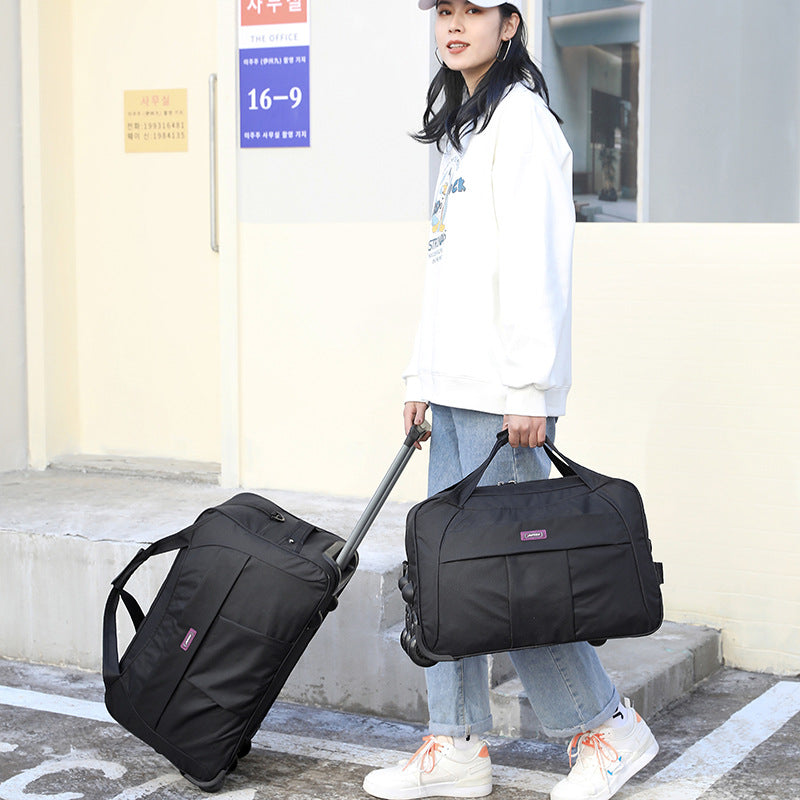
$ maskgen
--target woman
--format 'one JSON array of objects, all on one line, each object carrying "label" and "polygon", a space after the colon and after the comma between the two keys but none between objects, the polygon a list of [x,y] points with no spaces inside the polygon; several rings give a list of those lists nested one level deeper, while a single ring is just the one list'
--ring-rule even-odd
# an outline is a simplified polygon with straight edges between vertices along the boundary
[{"label": "woman", "polygon": [[[570,383],[571,268],[574,210],[571,194],[571,152],[549,103],[545,79],[527,54],[525,28],[519,8],[499,0],[417,0],[421,9],[435,8],[435,38],[442,67],[432,82],[418,142],[435,143],[443,153],[433,210],[422,318],[406,380],[405,428],[422,422],[429,406],[433,412],[428,494],[433,494],[463,478],[484,460],[499,429],[508,428],[511,447],[502,449],[483,478],[485,484],[546,478],[551,465],[540,447],[547,435],[554,439],[556,418],[563,414]],[[607,800],[659,750],[651,731],[626,699],[623,703],[591,646],[585,642],[511,652],[511,658],[544,730],[551,736],[573,737],[568,749],[573,769],[552,789],[551,800]],[[491,762],[486,744],[478,735],[490,730],[488,661],[485,656],[440,663],[426,670],[431,735],[404,766],[372,771],[363,781],[366,792],[388,800],[441,796],[476,797],[491,793]],[[481,597],[464,596],[463,604],[480,603]]]}]

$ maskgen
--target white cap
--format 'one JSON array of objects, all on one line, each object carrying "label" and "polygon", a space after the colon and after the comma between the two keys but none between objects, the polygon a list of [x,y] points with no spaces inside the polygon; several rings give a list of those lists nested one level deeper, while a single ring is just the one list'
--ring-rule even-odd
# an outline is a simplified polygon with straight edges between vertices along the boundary
[{"label": "white cap", "polygon": [[[469,0],[472,4],[480,7],[487,8],[497,7],[502,5],[509,0]],[[423,10],[428,10],[432,8],[436,5],[436,0],[418,0],[418,7]]]}]

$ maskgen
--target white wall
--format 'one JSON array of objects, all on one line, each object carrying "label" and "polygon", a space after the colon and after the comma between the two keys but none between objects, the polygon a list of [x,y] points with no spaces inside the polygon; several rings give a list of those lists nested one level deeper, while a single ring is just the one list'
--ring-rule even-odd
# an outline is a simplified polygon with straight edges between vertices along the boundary
[{"label": "white wall", "polygon": [[776,0],[761,0],[755,3],[744,0],[647,0],[651,19],[648,64],[650,73],[649,160],[650,221],[660,222],[683,221],[710,222],[799,222],[800,218],[800,52],[800,4]]},{"label": "white wall", "polygon": [[0,253],[0,384],[3,388],[0,418],[0,471],[25,468],[27,461],[27,438],[24,300],[23,212],[22,205],[20,20],[18,0],[0,0],[0,107],[4,112],[0,117],[0,239],[3,243]]}]

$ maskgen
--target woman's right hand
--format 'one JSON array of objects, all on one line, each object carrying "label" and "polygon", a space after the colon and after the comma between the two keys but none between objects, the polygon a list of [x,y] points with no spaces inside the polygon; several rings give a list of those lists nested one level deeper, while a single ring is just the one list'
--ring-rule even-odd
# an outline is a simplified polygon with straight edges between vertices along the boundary
[{"label": "woman's right hand", "polygon": [[[405,434],[407,435],[413,425],[420,425],[425,421],[425,417],[428,406],[427,403],[416,401],[405,402],[403,415],[404,419]],[[421,449],[421,442],[425,441],[430,438],[431,432],[426,432],[414,445],[416,449]]]}]

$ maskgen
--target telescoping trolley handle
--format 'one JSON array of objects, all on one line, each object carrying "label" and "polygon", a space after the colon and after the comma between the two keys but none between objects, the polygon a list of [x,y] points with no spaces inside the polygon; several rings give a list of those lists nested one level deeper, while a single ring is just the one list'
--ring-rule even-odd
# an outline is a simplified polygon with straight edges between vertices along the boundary
[{"label": "telescoping trolley handle", "polygon": [[411,428],[401,448],[361,516],[336,559],[337,564],[344,569],[363,540],[367,532],[387,499],[414,451],[414,446],[431,428],[429,422],[425,421],[420,425],[416,425]]}]

